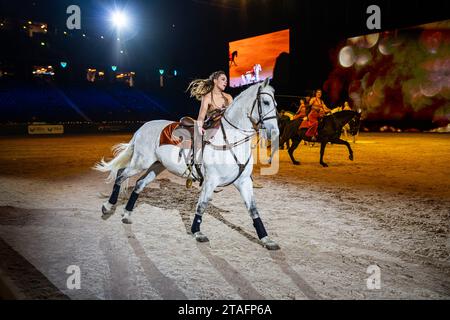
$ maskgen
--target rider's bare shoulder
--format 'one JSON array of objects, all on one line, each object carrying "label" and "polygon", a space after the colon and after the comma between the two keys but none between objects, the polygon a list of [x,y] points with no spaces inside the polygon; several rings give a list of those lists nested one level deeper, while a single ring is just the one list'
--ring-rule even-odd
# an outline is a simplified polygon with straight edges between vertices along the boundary
[{"label": "rider's bare shoulder", "polygon": [[233,98],[230,94],[226,93],[224,93],[225,96],[228,100],[230,104],[233,102]]},{"label": "rider's bare shoulder", "polygon": [[211,103],[211,96],[207,94],[203,96],[202,99],[202,103],[208,104]]}]

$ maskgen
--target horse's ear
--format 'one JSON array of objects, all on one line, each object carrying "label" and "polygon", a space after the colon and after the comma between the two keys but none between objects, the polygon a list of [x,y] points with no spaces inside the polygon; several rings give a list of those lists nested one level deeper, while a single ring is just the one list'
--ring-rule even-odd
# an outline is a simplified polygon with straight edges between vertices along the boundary
[{"label": "horse's ear", "polygon": [[268,78],[270,77],[266,78],[263,84],[263,88],[264,87],[268,86],[270,82],[270,78]]}]

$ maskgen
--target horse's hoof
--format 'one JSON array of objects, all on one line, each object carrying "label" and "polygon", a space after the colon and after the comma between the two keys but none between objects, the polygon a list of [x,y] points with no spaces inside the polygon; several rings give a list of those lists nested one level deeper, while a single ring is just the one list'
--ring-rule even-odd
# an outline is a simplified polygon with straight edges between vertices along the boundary
[{"label": "horse's hoof", "polygon": [[329,167],[328,164],[324,163],[321,163],[322,167]]},{"label": "horse's hoof", "polygon": [[296,165],[300,165],[300,162],[296,161],[293,161],[293,164]]},{"label": "horse's hoof", "polygon": [[349,158],[352,162],[354,159],[353,155],[350,155]]},{"label": "horse's hoof", "polygon": [[127,224],[132,224],[132,222],[131,218],[128,217],[128,218],[125,217],[121,219],[122,223]]},{"label": "horse's hoof", "polygon": [[197,242],[203,243],[205,242],[209,242],[209,240],[206,235],[205,235],[199,231],[195,233],[194,236]]},{"label": "horse's hoof", "polygon": [[280,246],[274,241],[267,236],[261,239],[262,244],[266,249],[271,250],[280,250]]},{"label": "horse's hoof", "polygon": [[115,212],[116,208],[114,205],[111,205],[110,209],[107,208],[107,205],[103,204],[102,207],[102,219],[106,220],[107,219],[112,216]]}]

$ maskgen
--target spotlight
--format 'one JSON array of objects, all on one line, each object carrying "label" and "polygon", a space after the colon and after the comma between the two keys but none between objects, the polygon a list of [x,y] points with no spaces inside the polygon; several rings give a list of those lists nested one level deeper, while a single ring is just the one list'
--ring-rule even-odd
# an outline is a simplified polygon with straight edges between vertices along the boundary
[{"label": "spotlight", "polygon": [[120,11],[116,11],[112,13],[111,18],[113,25],[119,29],[126,27],[128,23],[128,19],[125,13]]}]

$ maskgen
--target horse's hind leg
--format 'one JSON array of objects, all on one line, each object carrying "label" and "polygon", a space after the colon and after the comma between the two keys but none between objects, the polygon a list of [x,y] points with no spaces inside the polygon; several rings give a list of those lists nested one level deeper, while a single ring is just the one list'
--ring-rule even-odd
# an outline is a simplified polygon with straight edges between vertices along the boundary
[{"label": "horse's hind leg", "polygon": [[165,167],[161,163],[157,162],[152,165],[142,177],[137,181],[133,191],[129,199],[122,215],[122,222],[126,224],[131,224],[132,222],[130,217],[134,208],[139,195],[145,187],[155,179],[161,172],[165,170]]},{"label": "horse's hind leg", "polygon": [[115,211],[118,198],[120,191],[121,185],[125,179],[123,179],[122,174],[125,169],[124,168],[119,170],[118,170],[111,195],[108,201],[102,204],[102,218],[105,219],[109,218]]},{"label": "horse's hind leg", "polygon": [[119,169],[117,174],[112,193],[109,200],[102,205],[102,211],[103,215],[102,218],[106,220],[113,214],[114,214],[118,198],[120,191],[121,185],[124,181],[138,173],[140,170],[130,167]]},{"label": "horse's hind leg", "polygon": [[281,249],[276,242],[269,238],[262,221],[259,215],[254,198],[253,191],[252,181],[250,177],[246,177],[241,179],[234,183],[235,186],[239,191],[243,199],[251,217],[253,220],[253,226],[255,227],[257,234],[263,245],[265,247],[269,250],[276,250]]},{"label": "horse's hind leg", "polygon": [[202,222],[202,218],[207,206],[209,202],[212,198],[212,195],[218,184],[215,180],[206,180],[201,191],[199,199],[197,204],[195,217],[194,217],[191,228],[191,231],[195,238],[199,242],[208,242],[209,240],[200,230],[200,225]]}]

